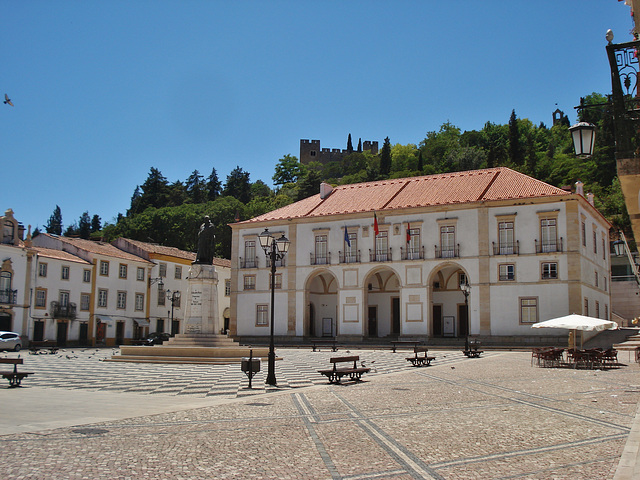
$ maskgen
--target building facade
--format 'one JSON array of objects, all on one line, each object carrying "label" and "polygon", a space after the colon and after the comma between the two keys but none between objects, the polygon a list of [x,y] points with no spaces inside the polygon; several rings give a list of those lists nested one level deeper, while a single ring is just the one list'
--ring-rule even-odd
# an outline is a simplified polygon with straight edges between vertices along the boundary
[{"label": "building facade", "polygon": [[267,227],[276,238],[283,234],[292,242],[286,258],[277,266],[275,284],[275,334],[284,337],[335,337],[352,340],[385,337],[464,337],[468,335],[499,337],[532,337],[531,325],[549,318],[574,313],[609,319],[611,302],[608,239],[610,225],[580,191],[573,194],[506,168],[491,169],[334,187],[322,184],[320,194],[258,217],[232,225],[231,296],[231,333],[240,336],[269,335],[270,273],[257,236]]}]

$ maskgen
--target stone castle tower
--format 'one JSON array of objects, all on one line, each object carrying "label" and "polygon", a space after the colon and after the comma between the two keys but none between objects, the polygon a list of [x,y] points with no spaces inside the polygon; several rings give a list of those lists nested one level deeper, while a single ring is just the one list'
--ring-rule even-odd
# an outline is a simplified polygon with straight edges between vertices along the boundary
[{"label": "stone castle tower", "polygon": [[[321,148],[320,144],[320,140],[316,140],[300,139],[300,154],[299,159],[301,164],[307,164],[313,161],[319,162],[323,164],[341,160],[344,156],[353,153],[345,149],[337,149]],[[362,144],[362,151],[369,151],[374,155],[378,154],[378,141],[364,141]]]}]

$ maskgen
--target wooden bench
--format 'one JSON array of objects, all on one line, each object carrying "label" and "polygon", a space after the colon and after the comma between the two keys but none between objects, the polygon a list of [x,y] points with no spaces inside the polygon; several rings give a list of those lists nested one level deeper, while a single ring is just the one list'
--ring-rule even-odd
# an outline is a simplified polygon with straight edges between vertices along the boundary
[{"label": "wooden bench", "polygon": [[335,352],[337,351],[336,339],[332,340],[320,340],[312,341],[312,347],[314,352],[320,350],[318,349],[322,346],[331,346],[332,351]]},{"label": "wooden bench", "polygon": [[10,383],[10,387],[19,387],[22,379],[34,373],[32,372],[17,372],[17,364],[23,364],[23,358],[0,358],[0,364],[13,364],[13,371],[6,371],[0,372],[3,378],[8,379]]},{"label": "wooden bench", "polygon": [[30,354],[39,354],[41,349],[46,349],[49,351],[46,353],[54,354],[58,352],[58,347],[56,341],[50,341],[46,340],[44,341],[31,341],[29,344],[29,350]]},{"label": "wooden bench", "polygon": [[[414,346],[414,357],[408,357],[405,359],[413,364],[413,365],[418,367],[430,365],[431,361],[435,359],[435,357],[431,357],[427,356],[428,348],[423,346]],[[419,353],[424,353],[424,355],[419,355]]]},{"label": "wooden bench", "polygon": [[[370,371],[370,368],[357,366],[357,362],[359,361],[359,356],[349,356],[345,357],[332,357],[329,362],[333,364],[333,368],[328,370],[318,370],[319,373],[328,377],[330,383],[340,383],[341,377],[348,375],[351,381],[360,381],[362,374]],[[353,367],[342,367],[338,368],[336,364],[343,363],[349,363],[353,362]]]},{"label": "wooden bench", "polygon": [[485,353],[483,351],[475,349],[468,349],[470,350],[465,350],[464,349],[463,354],[469,358],[477,358],[483,353]]},{"label": "wooden bench", "polygon": [[392,345],[392,349],[393,353],[396,353],[396,349],[403,346],[408,347],[414,347],[414,348],[422,344],[422,343],[423,342],[419,341],[399,340],[397,341],[392,341],[391,343]]}]

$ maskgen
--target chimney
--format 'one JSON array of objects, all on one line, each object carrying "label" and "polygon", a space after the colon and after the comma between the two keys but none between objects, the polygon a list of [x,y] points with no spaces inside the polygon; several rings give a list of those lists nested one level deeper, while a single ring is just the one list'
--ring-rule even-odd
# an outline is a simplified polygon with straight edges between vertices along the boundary
[{"label": "chimney", "polygon": [[576,189],[576,194],[578,194],[584,196],[583,184],[584,183],[579,180],[575,183]]},{"label": "chimney", "polygon": [[595,206],[594,203],[594,194],[592,193],[587,193],[586,197],[589,203],[593,206]]},{"label": "chimney", "polygon": [[333,189],[331,185],[324,182],[323,181],[320,185],[320,198],[323,199],[327,198],[332,192]]}]

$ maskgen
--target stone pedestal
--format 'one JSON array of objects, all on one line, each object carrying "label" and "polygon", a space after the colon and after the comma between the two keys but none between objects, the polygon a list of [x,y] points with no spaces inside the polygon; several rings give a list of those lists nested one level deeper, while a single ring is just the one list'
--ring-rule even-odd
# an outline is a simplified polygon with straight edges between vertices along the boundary
[{"label": "stone pedestal", "polygon": [[189,270],[188,287],[187,294],[185,300],[186,307],[185,316],[185,326],[184,333],[189,334],[215,334],[219,332],[221,328],[219,320],[218,305],[218,294],[217,290],[218,280],[217,273],[213,265],[200,264],[192,264]]}]

